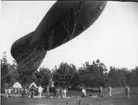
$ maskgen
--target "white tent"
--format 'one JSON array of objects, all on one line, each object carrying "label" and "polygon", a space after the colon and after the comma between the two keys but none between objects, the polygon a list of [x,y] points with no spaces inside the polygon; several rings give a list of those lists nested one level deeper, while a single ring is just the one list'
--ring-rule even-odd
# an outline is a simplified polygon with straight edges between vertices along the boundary
[{"label": "white tent", "polygon": [[37,87],[37,86],[34,82],[30,84],[32,85],[29,86],[30,89],[33,85],[36,89]]},{"label": "white tent", "polygon": [[13,84],[13,88],[22,88],[21,84],[18,82],[16,82]]}]

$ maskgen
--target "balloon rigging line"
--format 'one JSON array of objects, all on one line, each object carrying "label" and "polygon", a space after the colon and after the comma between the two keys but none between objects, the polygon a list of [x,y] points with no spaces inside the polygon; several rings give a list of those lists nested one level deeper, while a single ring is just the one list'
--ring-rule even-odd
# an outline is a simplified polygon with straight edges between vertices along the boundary
[{"label": "balloon rigging line", "polygon": [[[20,59],[22,57],[30,52],[34,51],[32,50],[36,51],[37,47],[41,46],[40,47],[44,50],[45,50],[43,47],[43,46],[42,47],[40,43],[40,45],[37,43],[36,47],[35,47],[31,49],[25,53],[20,54],[19,58],[18,56],[16,60]],[[41,44],[43,45],[43,43]]]},{"label": "balloon rigging line", "polygon": [[[71,36],[70,35],[69,31],[69,21],[67,21],[68,30],[67,33],[68,31],[68,35],[64,40],[63,42],[64,44],[69,36],[71,37],[69,38],[69,40],[72,39],[73,36],[76,29],[76,26],[77,22],[75,23],[74,28],[71,34]],[[81,5],[79,12],[79,14],[77,20],[74,21],[78,21],[78,20],[82,6]],[[77,6],[78,6],[76,9],[79,7],[79,3]],[[80,2],[80,6],[82,3],[83,2]],[[76,12],[75,14],[75,19],[76,17]],[[69,13],[71,10],[67,13],[69,14]],[[64,25],[63,25],[64,27],[66,26]],[[67,29],[66,27],[65,29]],[[72,10],[73,12],[73,9]],[[67,18],[67,20],[68,20],[68,19]],[[63,23],[62,22],[62,24],[63,24]]]},{"label": "balloon rigging line", "polygon": [[[41,57],[31,68],[27,73],[29,73],[33,67],[40,63],[42,60],[41,58],[44,56],[45,53],[42,53],[43,55],[40,55]],[[20,81],[24,78],[28,75],[26,75],[22,77],[22,79],[20,79]],[[39,56],[39,55],[38,54],[38,56]]]},{"label": "balloon rigging line", "polygon": [[[75,32],[78,21],[82,7],[82,2],[80,2],[80,8],[77,20],[74,21],[76,21],[74,25],[74,29],[69,39],[70,41],[72,39]],[[76,13],[75,14],[76,16]]]},{"label": "balloon rigging line", "polygon": [[[40,55],[40,54],[44,52],[41,52],[41,53],[29,61],[18,68],[15,69],[16,70],[22,68],[22,67],[30,62]],[[10,72],[14,72],[14,69],[14,68],[8,72],[5,76],[1,77],[1,80],[7,76]],[[26,59],[27,59],[27,58],[26,57]]]},{"label": "balloon rigging line", "polygon": [[[41,42],[39,46],[45,51],[47,51],[44,49],[44,43],[42,39],[41,40],[42,43]],[[41,44],[42,44],[42,45]]]},{"label": "balloon rigging line", "polygon": [[25,53],[20,54],[19,58],[18,56],[16,60],[20,59],[22,57],[30,52],[31,52],[36,48],[34,48]]},{"label": "balloon rigging line", "polygon": [[[62,83],[60,82],[61,76],[65,75],[63,74],[59,74],[60,76],[59,75],[59,80],[57,82],[59,86],[59,83]],[[64,68],[64,70],[65,70],[65,69]],[[64,77],[65,79],[65,76]],[[65,80],[64,79],[64,81],[65,81]]]},{"label": "balloon rigging line", "polygon": [[48,38],[50,38],[50,43],[49,41],[50,45],[49,47],[48,50],[52,47],[53,41],[52,41],[54,33],[55,33],[55,26],[53,30],[52,31],[52,35]]},{"label": "balloon rigging line", "polygon": [[[60,21],[61,23],[64,27],[67,32],[68,30],[65,25],[64,19],[62,19]],[[65,16],[61,17],[63,18]],[[62,21],[63,21],[63,22],[62,23]]]},{"label": "balloon rigging line", "polygon": [[[7,74],[2,77],[1,76],[1,80],[7,76],[8,76],[8,74],[12,73],[18,69],[19,69],[23,66],[20,67],[15,69],[14,68],[7,73]],[[25,65],[24,63],[23,67]],[[41,54],[41,53],[40,52],[40,54]],[[38,56],[39,56],[39,55],[38,54]],[[30,61],[29,60],[29,62],[30,62]]]},{"label": "balloon rigging line", "polygon": [[63,44],[65,43],[70,34],[69,31],[69,13],[71,10],[68,12],[68,17],[67,21],[68,19],[67,24],[68,29],[66,28],[65,23],[63,24],[63,22],[62,21],[63,21],[65,20],[63,18],[62,20],[61,22],[62,22],[62,23],[60,23],[64,26],[65,29],[68,33],[67,37],[64,39]]},{"label": "balloon rigging line", "polygon": [[45,78],[46,74],[49,74],[47,72],[45,73],[41,76],[38,77],[40,78],[36,78],[38,79],[34,82],[36,83],[40,80],[39,79],[41,80],[41,77],[44,81],[44,76]]},{"label": "balloon rigging line", "polygon": [[[69,84],[76,72],[75,70],[71,77],[69,81],[66,83]],[[67,85],[66,86],[67,88]]]},{"label": "balloon rigging line", "polygon": [[[27,59],[35,51],[35,52],[37,47],[34,48],[31,50],[29,52],[31,51],[33,51],[30,55],[27,56],[27,58],[22,61],[19,65],[21,65],[22,62]],[[19,56],[18,59],[19,59]],[[34,50],[34,51],[33,50]],[[28,52],[27,53],[28,53]],[[26,53],[25,53],[26,54]],[[23,55],[24,55],[24,54]],[[21,57],[21,56],[20,56]],[[19,69],[19,68],[18,69]]]},{"label": "balloon rigging line", "polygon": [[[64,74],[64,82],[65,80],[66,82],[66,78],[67,74],[66,72],[67,72],[65,68],[64,69],[65,73]],[[64,83],[63,86],[64,88],[65,85],[65,81]],[[66,65],[65,64],[65,66],[66,66]]]},{"label": "balloon rigging line", "polygon": [[[66,77],[67,73],[66,72],[67,72],[65,68],[64,69],[65,73],[63,74],[65,74],[64,77],[64,81],[66,81]],[[66,66],[66,65],[65,64],[65,66]],[[64,86],[64,85],[63,84],[63,86]]]},{"label": "balloon rigging line", "polygon": [[32,52],[30,52],[32,53],[28,55],[27,58],[23,59],[21,63],[18,64],[19,67],[23,62],[24,64],[24,62],[28,57],[32,55],[35,50]]},{"label": "balloon rigging line", "polygon": [[[18,69],[24,66],[32,61],[44,52],[46,51],[42,51],[39,55],[33,58],[29,61],[25,63],[20,67]],[[26,59],[27,59],[27,58],[26,57]]]},{"label": "balloon rigging line", "polygon": [[51,84],[50,81],[51,80],[53,79],[53,74],[54,76],[53,72],[52,75],[51,79],[49,79],[47,87],[48,86]]},{"label": "balloon rigging line", "polygon": [[43,76],[38,76],[40,77],[36,79],[38,80],[34,82],[38,83],[36,82],[41,78],[43,78],[47,73],[48,75],[48,71],[46,72],[45,72]]},{"label": "balloon rigging line", "polygon": [[57,82],[58,84],[56,85],[59,85],[61,77],[62,74],[58,74],[61,76],[59,76],[59,80]]}]

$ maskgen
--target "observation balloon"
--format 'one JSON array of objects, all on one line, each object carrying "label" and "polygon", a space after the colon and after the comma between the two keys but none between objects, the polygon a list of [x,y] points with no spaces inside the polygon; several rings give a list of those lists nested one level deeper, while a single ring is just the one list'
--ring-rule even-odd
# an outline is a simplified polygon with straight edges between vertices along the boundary
[{"label": "observation balloon", "polygon": [[13,57],[17,62],[18,64],[18,69],[20,73],[28,73],[32,72],[37,69],[40,65],[45,56],[47,51],[51,50],[69,41],[79,35],[89,27],[93,24],[103,11],[106,4],[106,1],[85,1],[78,0],[80,1],[75,0],[77,1],[57,1],[50,9],[44,17],[36,29],[23,37],[14,42],[11,48],[11,53]]}]

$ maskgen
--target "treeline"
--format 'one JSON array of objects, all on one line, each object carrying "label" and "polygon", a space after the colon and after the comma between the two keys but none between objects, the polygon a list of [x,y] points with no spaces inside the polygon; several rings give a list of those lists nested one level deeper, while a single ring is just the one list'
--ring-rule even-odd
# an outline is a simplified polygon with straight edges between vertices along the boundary
[{"label": "treeline", "polygon": [[19,81],[23,86],[27,86],[31,84],[30,83],[34,82],[38,85],[47,86],[49,83],[50,79],[54,80],[55,84],[55,86],[65,87],[76,88],[80,86],[91,87],[96,87],[103,86],[105,87],[111,85],[114,87],[121,87],[126,85],[133,86],[138,86],[138,81],[137,83],[138,77],[138,67],[135,67],[134,69],[128,70],[127,68],[123,68],[109,67],[111,68],[107,69],[106,65],[99,60],[93,61],[92,63],[86,62],[79,68],[77,69],[75,65],[73,64],[64,63],[62,62],[59,66],[59,67],[56,66],[51,70],[47,68],[42,67],[37,71],[36,69],[34,73],[28,74],[26,74],[22,76],[18,73],[17,66],[16,62],[14,60],[12,64],[11,64],[7,62],[6,54],[4,51],[3,56],[3,57],[1,60],[1,85],[3,89],[5,83],[8,83],[10,87],[11,86],[12,86],[14,82]]}]

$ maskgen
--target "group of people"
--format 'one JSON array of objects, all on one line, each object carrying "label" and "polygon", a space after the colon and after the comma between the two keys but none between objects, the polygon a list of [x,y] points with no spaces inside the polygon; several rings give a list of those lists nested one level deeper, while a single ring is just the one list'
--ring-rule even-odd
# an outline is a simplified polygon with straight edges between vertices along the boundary
[{"label": "group of people", "polygon": [[[103,97],[103,89],[101,85],[99,88],[99,95],[98,93],[99,97]],[[107,88],[110,99],[112,96],[112,87],[110,86]]]},{"label": "group of people", "polygon": [[[131,87],[127,86],[125,88],[125,93],[127,98],[130,98],[130,88]],[[112,91],[113,91],[111,86],[109,86],[107,90],[108,90],[109,98],[113,97],[112,96]],[[102,97],[103,97],[103,90],[102,86],[100,86],[99,91],[99,96]]]},{"label": "group of people", "polygon": [[11,90],[13,89],[5,89],[5,97],[7,97],[8,98],[11,93]]},{"label": "group of people", "polygon": [[[51,78],[49,85],[48,85],[46,90],[48,91],[46,91],[48,98],[50,95],[50,93],[53,93],[53,97],[56,98],[67,98],[68,96],[68,88],[66,87],[63,88],[59,87],[61,86],[57,87],[53,84],[55,84],[53,80]],[[51,91],[50,92],[50,90],[51,90]]]},{"label": "group of people", "polygon": [[[125,94],[127,98],[130,98],[130,87],[128,86],[126,86],[124,90],[125,90]],[[110,85],[107,89],[109,97],[110,99],[112,96],[112,94],[113,90],[111,86]],[[103,97],[104,93],[103,95],[103,89],[101,85],[99,88],[98,96],[101,97]],[[87,97],[86,91],[83,87],[82,90],[82,97]]]},{"label": "group of people", "polygon": [[30,88],[5,88],[4,92],[5,90],[5,94],[4,97],[8,97],[7,98],[11,96],[18,97],[24,97],[26,95],[30,98],[32,98],[35,94],[36,90],[38,93],[39,98],[43,97],[42,96],[43,88],[40,86],[36,88],[34,88],[33,86]]},{"label": "group of people", "polygon": [[[110,85],[107,90],[108,90],[109,97],[111,98],[112,96],[112,87]],[[99,97],[103,97],[103,90],[102,86],[100,86],[99,91]]]},{"label": "group of people", "polygon": [[29,91],[27,89],[23,89],[22,87],[22,89],[16,88],[11,88],[7,89],[7,88],[3,91],[5,91],[5,97],[7,97],[7,98],[13,95],[13,96],[18,97],[19,96],[23,96],[23,93],[27,93]]},{"label": "group of people", "polygon": [[29,98],[33,98],[36,92],[38,93],[37,96],[38,94],[38,98],[42,98],[42,94],[44,89],[43,89],[41,85],[37,87],[35,87],[33,86],[29,88],[28,92],[29,94],[28,93]]},{"label": "group of people", "polygon": [[[37,94],[38,98],[42,98],[42,94],[44,89],[41,85],[37,87],[35,83],[33,83],[27,88],[19,88],[21,89],[17,88],[9,89],[5,88],[5,97],[9,97],[11,95],[12,91],[14,91],[14,95],[15,97],[20,96],[24,97],[26,94],[29,98],[33,98],[36,94],[36,90],[37,92]],[[53,97],[56,98],[68,98],[68,89],[66,88],[56,87],[55,88],[54,83],[55,82],[51,81],[51,85],[48,85],[46,89],[46,92],[45,96],[49,97],[52,95],[49,93],[53,93]],[[130,98],[130,90],[129,86],[126,86],[125,89],[125,93],[127,98]],[[112,93],[113,91],[111,86],[110,85],[107,89],[110,99],[112,97]],[[103,97],[104,93],[103,95],[103,90],[102,86],[99,87],[99,91],[98,93],[99,97]],[[82,88],[81,93],[82,93],[82,97],[87,97],[87,93],[85,88]]]},{"label": "group of people", "polygon": [[59,88],[61,87],[57,88],[55,86],[55,90],[54,97],[57,98],[67,98],[68,96],[68,89],[66,88]]}]

